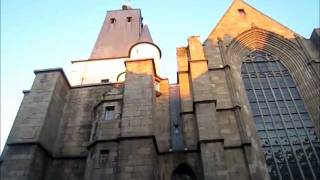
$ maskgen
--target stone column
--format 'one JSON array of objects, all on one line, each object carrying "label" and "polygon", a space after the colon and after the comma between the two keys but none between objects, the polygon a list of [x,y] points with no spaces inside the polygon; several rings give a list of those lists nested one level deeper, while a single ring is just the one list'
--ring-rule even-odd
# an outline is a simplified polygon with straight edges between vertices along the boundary
[{"label": "stone column", "polygon": [[194,150],[198,148],[198,136],[197,125],[194,114],[193,101],[192,91],[190,82],[190,75],[188,59],[188,49],[185,47],[179,47],[181,48],[177,48],[176,52],[178,65],[178,70],[177,74],[180,91],[181,112],[180,112],[182,124],[184,141],[185,147],[190,150]]},{"label": "stone column", "polygon": [[192,85],[193,99],[195,107],[195,112],[198,125],[199,138],[201,155],[203,166],[205,180],[228,179],[229,176],[225,167],[224,158],[224,150],[223,139],[220,134],[219,127],[216,116],[216,100],[213,89],[212,89],[208,73],[208,64],[204,54],[203,48],[201,43],[197,37],[190,37],[188,41],[190,57],[189,63]]},{"label": "stone column", "polygon": [[126,61],[126,79],[124,87],[123,104],[123,114],[121,122],[121,136],[119,144],[119,171],[118,178],[121,180],[133,179],[138,180],[144,180],[155,179],[155,165],[156,151],[154,142],[153,121],[155,117],[155,93],[154,86],[155,68],[153,59],[144,59],[140,60]]},{"label": "stone column", "polygon": [[54,152],[56,139],[60,122],[68,92],[70,87],[62,70],[63,69],[50,69],[46,70],[35,71],[36,77],[30,91],[25,91],[25,95],[18,112],[11,132],[9,136],[3,153],[1,158],[2,160],[0,178],[4,180],[8,179],[35,180],[42,180],[45,172],[46,166]]}]

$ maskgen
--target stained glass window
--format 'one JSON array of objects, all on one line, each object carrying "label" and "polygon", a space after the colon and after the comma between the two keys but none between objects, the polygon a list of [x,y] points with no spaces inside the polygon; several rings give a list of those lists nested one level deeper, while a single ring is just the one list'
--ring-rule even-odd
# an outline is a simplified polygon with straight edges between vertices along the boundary
[{"label": "stained glass window", "polygon": [[281,63],[280,61],[263,52],[254,52],[249,55],[247,59],[243,62],[241,72],[248,99],[250,104],[252,113],[256,126],[257,133],[260,138],[262,148],[264,152],[269,173],[272,180],[285,179],[297,180],[306,179],[320,179],[320,144],[319,137],[316,133],[313,124],[292,78],[285,67]]}]

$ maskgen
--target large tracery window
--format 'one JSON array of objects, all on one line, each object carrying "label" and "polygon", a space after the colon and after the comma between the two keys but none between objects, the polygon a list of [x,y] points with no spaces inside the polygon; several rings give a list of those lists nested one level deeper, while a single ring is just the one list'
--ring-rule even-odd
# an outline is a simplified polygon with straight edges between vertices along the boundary
[{"label": "large tracery window", "polygon": [[281,63],[280,61],[265,53],[261,52],[252,52],[242,64],[241,72],[247,95],[251,108],[252,113],[256,126],[256,128],[266,160],[268,170],[272,180],[276,180],[281,179],[285,180],[290,179],[294,180],[311,179],[320,179],[320,143],[319,138],[315,131],[313,123],[311,120],[293,80],[288,71]]}]

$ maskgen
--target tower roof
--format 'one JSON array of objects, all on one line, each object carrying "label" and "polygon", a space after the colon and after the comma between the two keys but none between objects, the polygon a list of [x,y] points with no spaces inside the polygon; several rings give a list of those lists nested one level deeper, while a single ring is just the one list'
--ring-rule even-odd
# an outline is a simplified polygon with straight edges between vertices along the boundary
[{"label": "tower roof", "polygon": [[153,43],[153,41],[150,33],[149,30],[148,26],[145,24],[143,27],[142,31],[140,35],[139,42],[146,42]]},{"label": "tower roof", "polygon": [[129,6],[124,5],[121,10],[108,11],[96,42],[91,54],[90,59],[118,58],[124,57],[128,57],[130,47],[135,44],[142,41],[153,42],[149,31],[147,26],[142,23],[141,9],[134,9]]}]

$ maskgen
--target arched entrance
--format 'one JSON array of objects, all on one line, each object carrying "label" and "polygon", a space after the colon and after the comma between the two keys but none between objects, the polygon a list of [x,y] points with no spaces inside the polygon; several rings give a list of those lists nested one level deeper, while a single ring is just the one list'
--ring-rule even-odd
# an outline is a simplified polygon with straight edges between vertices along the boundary
[{"label": "arched entrance", "polygon": [[173,172],[171,178],[173,180],[196,180],[196,177],[193,171],[188,165],[184,164],[180,164]]}]

